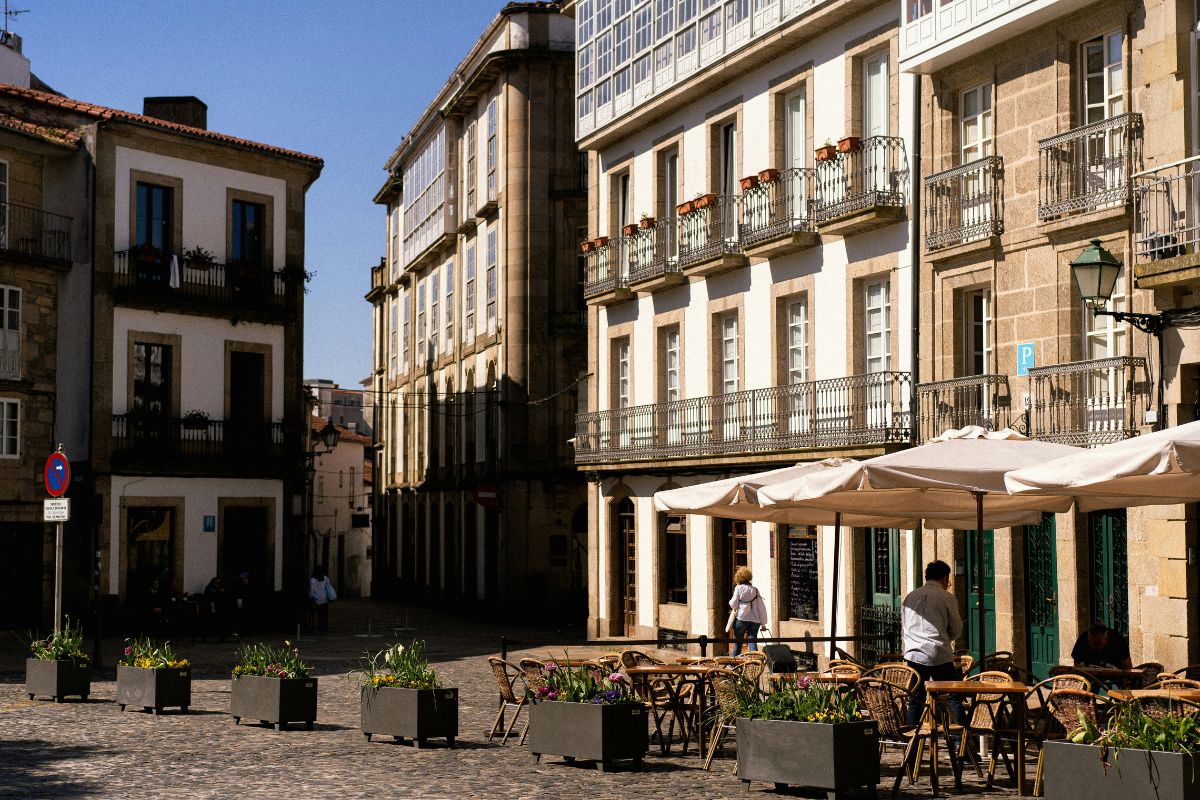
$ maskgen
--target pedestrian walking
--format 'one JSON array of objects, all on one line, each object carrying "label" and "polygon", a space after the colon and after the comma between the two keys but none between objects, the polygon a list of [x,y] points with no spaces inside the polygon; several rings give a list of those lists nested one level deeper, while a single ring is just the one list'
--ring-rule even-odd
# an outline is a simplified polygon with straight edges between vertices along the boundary
[{"label": "pedestrian walking", "polygon": [[309,596],[317,614],[317,632],[326,632],[328,628],[328,604],[336,598],[336,593],[322,565],[316,565],[310,579]]},{"label": "pedestrian walking", "polygon": [[[963,625],[956,598],[949,592],[951,569],[944,561],[936,560],[926,566],[924,584],[907,595],[902,603],[902,628],[905,650],[904,659],[920,676],[920,681],[909,698],[907,720],[909,724],[918,724],[926,699],[925,680],[958,680],[962,678],[953,661],[953,642],[963,635]],[[956,719],[961,720],[961,700],[952,697],[951,703]]]},{"label": "pedestrian walking", "polygon": [[737,569],[734,576],[735,587],[729,604],[731,611],[726,631],[732,631],[735,640],[733,655],[739,655],[742,649],[743,639],[747,639],[747,652],[757,651],[757,638],[760,630],[766,630],[767,616],[767,609],[757,588],[752,585],[752,571],[744,566]]}]

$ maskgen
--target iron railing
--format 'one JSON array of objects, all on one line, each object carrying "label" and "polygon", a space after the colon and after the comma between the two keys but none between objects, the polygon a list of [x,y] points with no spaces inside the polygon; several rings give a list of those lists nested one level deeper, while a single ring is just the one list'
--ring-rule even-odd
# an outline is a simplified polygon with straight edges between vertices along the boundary
[{"label": "iron railing", "polygon": [[282,309],[288,306],[288,277],[285,272],[245,263],[200,263],[163,253],[132,250],[115,252],[113,285],[123,296],[159,300],[186,300],[212,304],[217,308],[224,306],[263,309]]},{"label": "iron railing", "polygon": [[231,462],[233,466],[242,463],[257,463],[282,456],[284,451],[283,422],[216,420],[204,418],[178,418],[139,414],[114,414],[112,418],[113,457],[123,462],[186,464],[188,468],[210,465],[215,461]]},{"label": "iron railing", "polygon": [[761,182],[755,187],[744,192],[741,199],[739,231],[739,237],[743,247],[750,247],[760,243],[795,233],[810,233],[816,230],[811,219],[810,207],[815,186],[815,170],[808,168],[791,168],[781,171],[775,180]]},{"label": "iron railing", "polygon": [[735,454],[769,451],[906,442],[910,441],[910,374],[906,372],[880,372],[868,374],[582,414],[578,415],[575,447],[577,463]]},{"label": "iron railing", "polygon": [[916,389],[918,410],[918,435],[921,441],[926,441],[950,429],[974,425],[990,430],[997,430],[1006,427],[1011,406],[1007,375],[985,374],[919,384]]},{"label": "iron railing", "polygon": [[859,148],[819,163],[815,171],[816,182],[812,216],[817,224],[875,207],[904,207],[908,189],[909,171],[903,140],[899,137],[877,136],[863,139]]},{"label": "iron railing", "polygon": [[988,156],[928,177],[925,181],[926,202],[925,211],[926,248],[930,250],[998,235],[1003,232],[1004,212],[1003,181],[1003,159],[998,156]]},{"label": "iron railing", "polygon": [[679,217],[679,264],[684,267],[726,255],[741,253],[741,244],[738,240],[738,215],[737,211],[738,197],[733,195],[718,195],[706,207],[697,209]]},{"label": "iron railing", "polygon": [[630,266],[629,259],[630,247],[624,237],[611,238],[603,244],[594,247],[585,254],[585,270],[584,293],[585,298],[590,298],[628,287]]},{"label": "iron railing", "polygon": [[631,261],[629,271],[629,283],[635,283],[679,271],[678,246],[678,224],[675,217],[666,219],[657,221],[649,228],[640,228],[632,238],[631,249]]},{"label": "iron railing", "polygon": [[0,379],[17,380],[20,378],[21,366],[20,351],[19,347],[15,349],[4,349],[0,350]]},{"label": "iron railing", "polygon": [[1132,177],[1141,161],[1143,127],[1141,114],[1129,113],[1092,123],[1039,141],[1039,191],[1038,218],[1043,221],[1069,214],[1122,206],[1131,200]]},{"label": "iron railing", "polygon": [[1140,357],[1123,356],[1033,368],[1029,370],[1032,387],[1030,429],[1034,438],[1074,445],[1095,445],[1108,443],[1138,435],[1139,417],[1150,396],[1150,384],[1147,378],[1145,360]]},{"label": "iron railing", "polygon": [[1197,252],[1200,234],[1200,155],[1179,162],[1134,175],[1135,226],[1133,243],[1135,256],[1139,262],[1154,261]]},{"label": "iron railing", "polygon": [[71,257],[71,236],[72,218],[45,211],[40,208],[13,203],[0,203],[0,249],[29,256],[64,261],[69,261]]},{"label": "iron railing", "polygon": [[900,652],[901,620],[900,611],[888,605],[862,605],[859,610],[859,629],[864,639],[860,642],[859,651],[860,661],[865,664],[877,663],[881,654]]}]

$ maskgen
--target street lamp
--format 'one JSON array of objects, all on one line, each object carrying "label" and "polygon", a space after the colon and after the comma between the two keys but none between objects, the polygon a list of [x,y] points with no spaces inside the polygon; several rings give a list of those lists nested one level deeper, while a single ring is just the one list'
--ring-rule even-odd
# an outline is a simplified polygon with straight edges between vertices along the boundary
[{"label": "street lamp", "polygon": [[1079,294],[1094,316],[1109,316],[1118,322],[1127,322],[1137,329],[1154,336],[1157,341],[1158,359],[1157,382],[1157,415],[1155,429],[1166,428],[1166,409],[1164,399],[1164,378],[1165,352],[1163,334],[1166,329],[1182,325],[1200,324],[1200,307],[1167,310],[1155,313],[1139,313],[1123,311],[1109,311],[1104,308],[1111,296],[1119,273],[1124,264],[1102,247],[1099,239],[1093,239],[1088,247],[1070,263]]},{"label": "street lamp", "polygon": [[[307,504],[307,511],[305,523],[307,530],[307,546],[312,546],[315,537],[313,529],[314,499],[314,487],[316,471],[315,460],[317,456],[327,454],[335,450],[340,438],[340,433],[330,418],[317,435],[318,437],[314,442],[310,426],[309,439],[312,449],[304,451]],[[324,449],[316,449],[323,444]],[[315,552],[312,554],[315,560]]]}]

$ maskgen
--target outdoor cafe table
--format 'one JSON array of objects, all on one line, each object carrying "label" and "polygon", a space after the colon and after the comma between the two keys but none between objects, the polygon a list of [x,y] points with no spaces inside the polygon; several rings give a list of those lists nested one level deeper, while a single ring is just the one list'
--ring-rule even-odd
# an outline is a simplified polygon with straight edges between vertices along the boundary
[{"label": "outdoor cafe table", "polygon": [[1095,678],[1106,684],[1118,688],[1140,688],[1146,679],[1147,674],[1144,670],[1128,669],[1123,669],[1112,667],[1105,667],[1056,665],[1049,670],[1050,677],[1062,674],[1081,674]]},{"label": "outdoor cafe table", "polygon": [[[705,751],[704,731],[702,723],[708,702],[708,676],[713,667],[681,664],[662,664],[631,667],[625,670],[635,688],[641,688],[645,696],[653,698],[653,684],[661,685],[666,689],[667,695],[666,709],[671,711],[675,720],[679,722],[683,739],[683,754],[687,753],[687,746],[693,731],[696,733],[699,752],[702,756]],[[685,689],[688,685],[692,687],[692,696],[685,700]],[[663,748],[665,754],[669,749],[669,742]]]},{"label": "outdoor cafe table", "polygon": [[[930,739],[932,771],[936,775],[936,755],[938,728],[941,723],[941,716],[934,712],[937,698],[947,698],[952,695],[975,697],[979,695],[1004,695],[1014,710],[1014,727],[1016,735],[1016,786],[1018,795],[1025,796],[1025,743],[1024,739],[1025,721],[1025,696],[1030,688],[1021,682],[992,683],[977,681],[926,681],[924,685],[927,695],[926,717],[930,719],[934,733]],[[961,792],[961,765],[955,764],[955,787]],[[936,793],[936,779],[932,778],[934,788]]]},{"label": "outdoor cafe table", "polygon": [[1185,700],[1200,703],[1200,689],[1184,687],[1170,687],[1161,689],[1113,689],[1108,692],[1108,696],[1112,701],[1122,702],[1141,697],[1162,697]]}]

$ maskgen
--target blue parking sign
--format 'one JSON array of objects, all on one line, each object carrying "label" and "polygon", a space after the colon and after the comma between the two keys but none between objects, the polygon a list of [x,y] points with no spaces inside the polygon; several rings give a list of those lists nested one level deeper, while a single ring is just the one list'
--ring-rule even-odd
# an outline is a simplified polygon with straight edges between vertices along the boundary
[{"label": "blue parking sign", "polygon": [[1031,342],[1017,344],[1017,376],[1024,376],[1028,375],[1031,368],[1035,366],[1035,343]]}]

